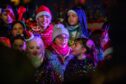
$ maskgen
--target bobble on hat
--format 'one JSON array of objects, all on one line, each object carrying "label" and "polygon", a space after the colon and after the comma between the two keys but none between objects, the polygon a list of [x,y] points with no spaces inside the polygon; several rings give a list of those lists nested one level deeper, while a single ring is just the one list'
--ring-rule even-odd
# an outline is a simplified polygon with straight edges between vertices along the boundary
[{"label": "bobble on hat", "polygon": [[54,27],[53,36],[53,40],[58,36],[62,34],[66,34],[69,38],[69,33],[67,29],[65,28],[63,24],[56,24]]},{"label": "bobble on hat", "polygon": [[46,15],[50,17],[51,20],[52,18],[51,12],[49,8],[43,5],[39,7],[36,11],[36,21],[37,19],[37,18],[43,15]]}]

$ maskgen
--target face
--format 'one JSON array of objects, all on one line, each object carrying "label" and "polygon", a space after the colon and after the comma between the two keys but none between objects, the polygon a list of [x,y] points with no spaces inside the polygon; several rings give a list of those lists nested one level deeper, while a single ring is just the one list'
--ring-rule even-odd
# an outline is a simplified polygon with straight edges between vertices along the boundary
[{"label": "face", "polygon": [[21,51],[25,51],[26,47],[26,43],[21,39],[16,39],[13,44],[13,48]]},{"label": "face", "polygon": [[42,56],[42,53],[43,49],[42,44],[40,40],[36,41],[32,41],[28,43],[27,47],[27,51],[28,53],[31,57]]},{"label": "face", "polygon": [[68,21],[69,25],[73,26],[78,24],[78,16],[75,14],[71,12],[68,14]]},{"label": "face", "polygon": [[83,47],[82,46],[79,42],[75,42],[72,46],[72,53],[74,56],[78,56],[82,54],[84,54],[84,53],[86,49]]},{"label": "face", "polygon": [[46,15],[43,15],[39,17],[38,16],[37,21],[38,25],[43,29],[41,30],[44,30],[48,27],[51,22],[51,18],[50,17]]},{"label": "face", "polygon": [[13,11],[11,8],[6,8],[2,13],[2,19],[5,23],[9,24],[13,22],[15,18]]},{"label": "face", "polygon": [[23,34],[23,30],[24,32],[23,27],[20,23],[16,23],[13,27],[12,31],[12,35],[15,36],[19,34]]},{"label": "face", "polygon": [[62,35],[57,36],[55,40],[55,44],[60,47],[63,48],[67,46],[68,44],[68,39],[69,39],[67,35],[66,34],[62,34]]}]

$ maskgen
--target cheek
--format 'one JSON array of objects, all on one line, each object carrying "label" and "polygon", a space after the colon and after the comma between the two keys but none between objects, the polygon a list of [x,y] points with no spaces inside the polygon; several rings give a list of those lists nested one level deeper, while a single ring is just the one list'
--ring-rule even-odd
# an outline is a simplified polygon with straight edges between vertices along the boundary
[{"label": "cheek", "polygon": [[12,30],[12,34],[14,37],[17,33],[17,30]]},{"label": "cheek", "polygon": [[29,49],[27,50],[29,54],[32,54],[34,51],[34,49],[27,48]]},{"label": "cheek", "polygon": [[23,29],[20,29],[18,30],[20,34],[23,34]]}]

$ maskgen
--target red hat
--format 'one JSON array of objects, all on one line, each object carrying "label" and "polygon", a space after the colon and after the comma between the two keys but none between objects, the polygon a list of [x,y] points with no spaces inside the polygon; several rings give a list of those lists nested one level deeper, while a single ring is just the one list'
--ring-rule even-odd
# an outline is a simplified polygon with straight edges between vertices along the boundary
[{"label": "red hat", "polygon": [[50,18],[51,20],[52,18],[51,12],[49,8],[43,5],[39,7],[36,11],[36,19],[40,16],[44,15],[48,15]]}]

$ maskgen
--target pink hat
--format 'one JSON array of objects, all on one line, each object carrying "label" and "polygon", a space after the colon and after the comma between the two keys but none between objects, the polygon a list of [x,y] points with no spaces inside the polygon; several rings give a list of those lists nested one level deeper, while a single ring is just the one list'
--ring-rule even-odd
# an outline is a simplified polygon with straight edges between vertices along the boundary
[{"label": "pink hat", "polygon": [[36,11],[36,19],[41,16],[44,15],[46,15],[50,17],[50,19],[52,19],[52,15],[50,9],[47,7],[43,5],[39,7]]}]

